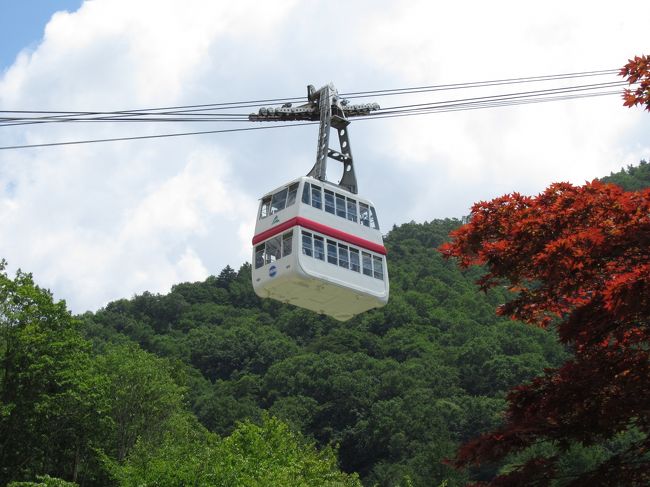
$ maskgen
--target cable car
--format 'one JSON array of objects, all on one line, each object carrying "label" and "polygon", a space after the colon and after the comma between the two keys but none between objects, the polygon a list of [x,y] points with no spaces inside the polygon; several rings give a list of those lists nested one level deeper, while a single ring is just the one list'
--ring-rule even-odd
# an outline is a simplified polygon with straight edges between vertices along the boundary
[{"label": "cable car", "polygon": [[[389,284],[385,249],[374,205],[368,200],[357,195],[357,187],[347,131],[347,116],[361,114],[377,108],[376,104],[349,107],[340,100],[332,84],[315,91],[310,85],[308,93],[309,105],[281,112],[277,120],[313,120],[317,115],[321,122],[317,162],[309,174],[292,181],[264,195],[260,201],[253,241],[253,263],[252,278],[254,290],[258,296],[288,303],[345,321],[362,312],[386,305],[389,295]],[[344,167],[343,175],[338,184],[326,181],[326,161],[328,157],[342,162]],[[337,130],[341,147],[340,152],[328,148],[330,126]],[[267,120],[269,115],[277,117],[270,109],[261,109],[259,114],[251,114],[251,120]],[[287,118],[296,112],[300,118]]]}]

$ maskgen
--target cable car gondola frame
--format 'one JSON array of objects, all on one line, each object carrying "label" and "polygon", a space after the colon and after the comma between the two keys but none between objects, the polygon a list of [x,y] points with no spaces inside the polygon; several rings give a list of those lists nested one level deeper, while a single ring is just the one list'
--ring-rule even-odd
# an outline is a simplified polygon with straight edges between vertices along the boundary
[{"label": "cable car gondola frame", "polygon": [[[318,90],[308,86],[308,103],[299,107],[263,108],[256,114],[251,114],[248,119],[257,121],[320,120],[316,163],[308,174],[268,193],[261,198],[253,241],[253,286],[257,296],[274,299],[325,314],[344,322],[363,311],[385,305],[390,294],[385,249],[374,206],[371,202],[357,196],[358,188],[350,145],[347,116],[365,115],[379,108],[378,104],[350,105],[339,98],[335,88],[330,84]],[[328,157],[343,163],[343,174],[337,185],[326,179]],[[340,148],[337,152],[328,146],[331,128],[337,131]]]}]

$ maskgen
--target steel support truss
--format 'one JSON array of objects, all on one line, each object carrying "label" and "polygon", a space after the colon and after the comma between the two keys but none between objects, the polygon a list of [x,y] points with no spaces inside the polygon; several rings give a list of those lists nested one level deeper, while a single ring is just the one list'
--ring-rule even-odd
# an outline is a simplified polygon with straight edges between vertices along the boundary
[{"label": "steel support truss", "polygon": [[[379,105],[375,103],[355,105],[349,105],[348,101],[340,98],[335,87],[330,83],[316,91],[313,85],[308,86],[308,100],[306,104],[294,107],[290,104],[286,104],[279,108],[271,108],[263,107],[258,112],[249,115],[249,121],[295,121],[299,120],[320,121],[317,150],[316,161],[308,175],[322,181],[327,181],[327,159],[330,158],[343,163],[343,175],[337,185],[354,194],[358,194],[358,189],[350,144],[348,129],[349,122],[348,117],[367,115],[371,112],[379,109]],[[330,133],[332,129],[336,130],[340,147],[338,151],[330,148]]]}]

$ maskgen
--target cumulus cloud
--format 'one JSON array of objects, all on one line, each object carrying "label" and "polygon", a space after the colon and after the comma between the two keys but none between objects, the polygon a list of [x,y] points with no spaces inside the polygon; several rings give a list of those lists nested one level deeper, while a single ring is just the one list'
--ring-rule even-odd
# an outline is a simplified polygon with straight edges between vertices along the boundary
[{"label": "cumulus cloud", "polygon": [[[406,194],[410,206],[389,212],[389,220],[396,221],[412,218],[418,220],[467,214],[472,202],[515,190],[530,193],[541,191],[549,182],[561,180],[581,183],[647,157],[650,150],[647,140],[637,138],[634,150],[624,136],[640,126],[650,129],[650,120],[645,113],[623,109],[619,97],[414,117],[375,128],[381,135],[374,144],[378,153],[392,155],[392,166],[401,176],[391,178],[391,185],[399,181],[399,194]],[[358,41],[367,59],[374,60],[384,74],[396,80],[397,84],[411,86],[504,78],[620,67],[629,57],[646,49],[646,36],[642,25],[617,5],[551,1],[538,9],[517,1],[456,3],[442,6],[431,2],[417,1],[404,8],[395,4],[385,11],[374,11],[368,32]],[[484,89],[421,95],[409,102],[440,101],[484,95]],[[490,94],[549,88],[548,83],[490,88]],[[577,81],[567,81],[553,86],[571,85]],[[393,102],[387,98],[382,105]]]},{"label": "cumulus cloud", "polygon": [[[480,80],[617,67],[646,48],[644,18],[629,18],[619,7],[582,2],[551,1],[534,10],[518,1],[461,3],[375,1],[253,2],[87,0],[76,13],[57,13],[46,26],[43,41],[32,51],[24,51],[0,79],[0,105],[3,109],[114,110],[300,96],[309,82],[319,86],[333,80],[341,92]],[[0,254],[13,266],[33,271],[38,282],[51,289],[78,313],[142,291],[165,292],[178,281],[201,279],[228,264],[236,268],[249,257],[258,196],[311,169],[315,155],[317,126],[248,133],[0,152]],[[375,202],[385,230],[395,223],[466,214],[472,202],[512,191],[537,192],[553,180],[584,181],[647,157],[650,151],[646,135],[650,125],[647,114],[624,108],[613,98],[354,123],[350,131],[361,192]],[[198,126],[141,124],[39,124],[2,129],[3,145],[126,136],[193,130]],[[462,97],[457,92],[414,97],[411,102]],[[410,103],[408,99],[380,99],[382,106]]]}]

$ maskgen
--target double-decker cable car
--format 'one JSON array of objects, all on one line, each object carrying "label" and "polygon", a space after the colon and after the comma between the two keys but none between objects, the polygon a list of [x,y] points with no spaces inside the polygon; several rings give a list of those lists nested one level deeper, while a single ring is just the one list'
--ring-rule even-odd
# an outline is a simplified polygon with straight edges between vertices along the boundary
[{"label": "double-decker cable car", "polygon": [[[262,108],[258,114],[251,114],[250,120],[320,120],[319,140],[316,163],[307,176],[301,177],[266,194],[261,198],[253,240],[253,287],[258,296],[282,301],[345,321],[367,310],[386,305],[389,295],[389,285],[385,249],[375,209],[371,202],[357,195],[357,186],[347,129],[349,116],[366,114],[379,108],[376,104],[350,106],[339,98],[332,84],[315,91],[311,85],[308,89],[308,104],[293,108],[285,106],[279,109]],[[326,164],[328,157],[343,163],[343,176],[337,184],[326,180]],[[329,135],[331,128],[336,129],[340,144],[340,152],[329,149]]]}]

